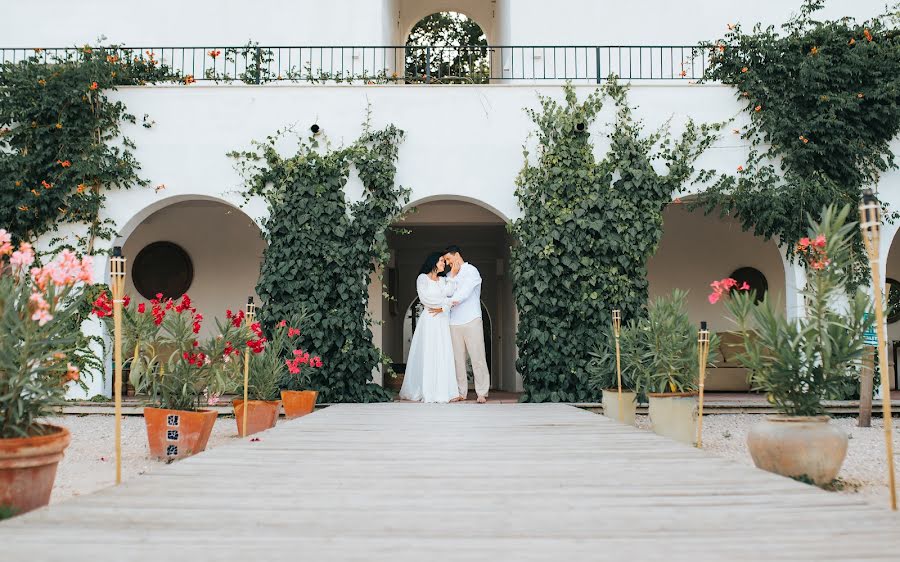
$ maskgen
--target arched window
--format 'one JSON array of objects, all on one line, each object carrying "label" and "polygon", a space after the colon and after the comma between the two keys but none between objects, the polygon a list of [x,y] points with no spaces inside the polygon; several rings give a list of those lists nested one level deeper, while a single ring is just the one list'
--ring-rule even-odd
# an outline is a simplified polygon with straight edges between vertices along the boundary
[{"label": "arched window", "polygon": [[751,291],[756,291],[756,302],[761,302],[763,298],[768,290],[768,282],[764,274],[756,268],[750,267],[742,267],[731,273],[730,277],[737,281],[739,287],[746,283],[749,285]]},{"label": "arched window", "polygon": [[490,75],[486,37],[480,26],[465,15],[455,12],[439,12],[428,16],[419,21],[412,29],[406,41],[406,81],[414,83],[489,83]]},{"label": "arched window", "polygon": [[142,296],[149,300],[155,298],[158,293],[162,293],[165,298],[177,299],[187,292],[192,284],[194,273],[192,260],[181,246],[167,241],[158,241],[145,246],[136,256],[132,269],[132,279],[135,287]]}]

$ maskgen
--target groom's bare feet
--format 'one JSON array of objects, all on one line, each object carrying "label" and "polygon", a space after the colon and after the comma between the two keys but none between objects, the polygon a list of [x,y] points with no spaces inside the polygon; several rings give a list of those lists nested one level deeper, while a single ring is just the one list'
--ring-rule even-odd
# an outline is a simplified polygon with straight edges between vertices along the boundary
[{"label": "groom's bare feet", "polygon": [[477,401],[479,404],[483,404],[487,402],[486,397],[482,396],[478,396]]}]

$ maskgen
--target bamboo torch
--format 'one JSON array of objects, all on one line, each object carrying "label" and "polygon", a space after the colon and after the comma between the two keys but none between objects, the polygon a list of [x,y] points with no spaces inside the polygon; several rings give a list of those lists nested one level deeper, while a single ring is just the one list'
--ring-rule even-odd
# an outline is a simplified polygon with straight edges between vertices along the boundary
[{"label": "bamboo torch", "polygon": [[710,335],[706,321],[701,321],[698,336],[698,356],[699,390],[698,419],[697,440],[697,447],[702,449],[703,406],[704,400],[704,387],[706,367],[709,353]]},{"label": "bamboo torch", "polygon": [[624,423],[624,411],[622,391],[621,366],[620,355],[620,339],[621,317],[621,312],[618,308],[612,311],[612,319],[614,332],[616,353],[616,365],[617,375],[618,395],[619,421]]},{"label": "bamboo torch", "polygon": [[122,372],[123,368],[122,359],[122,321],[125,275],[126,277],[126,259],[122,256],[121,247],[115,246],[110,261],[110,283],[113,300],[114,338],[114,359],[115,363],[114,388],[115,412],[115,443],[116,465],[116,485],[121,484],[121,418]]},{"label": "bamboo torch", "polygon": [[[249,347],[245,350],[244,365],[244,382],[243,401],[242,405],[243,409],[243,418],[241,436],[247,436],[247,423],[249,415],[248,393],[249,377],[250,352]],[[255,307],[253,296],[248,298],[246,309],[245,323],[249,327],[254,323]]]},{"label": "bamboo torch", "polygon": [[875,328],[877,336],[879,369],[881,374],[882,394],[882,406],[886,447],[887,464],[889,472],[889,481],[891,509],[897,511],[893,449],[890,383],[887,375],[888,369],[883,312],[882,290],[879,267],[880,223],[880,205],[871,189],[866,189],[860,204],[860,225],[872,275],[876,323]]}]

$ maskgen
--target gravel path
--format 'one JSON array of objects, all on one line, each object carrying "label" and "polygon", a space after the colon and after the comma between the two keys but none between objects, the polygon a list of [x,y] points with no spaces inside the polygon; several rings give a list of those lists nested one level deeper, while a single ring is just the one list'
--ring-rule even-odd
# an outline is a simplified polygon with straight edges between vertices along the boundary
[{"label": "gravel path", "polygon": [[[59,466],[51,500],[51,504],[77,496],[91,493],[114,484],[115,470],[114,416],[93,414],[80,416],[72,415],[48,418],[48,422],[66,427],[70,430],[72,439]],[[124,482],[151,470],[166,470],[166,463],[149,459],[145,424],[143,416],[123,416],[122,431],[122,477]],[[233,417],[220,417],[217,420],[207,446],[207,450],[237,440],[237,427]]]},{"label": "gravel path", "polygon": [[[857,418],[853,417],[832,418],[831,423],[837,425],[850,435],[848,451],[837,480],[834,485],[834,490],[840,493],[857,494],[877,505],[888,505],[889,501],[883,422],[882,418],[873,418],[871,428],[857,428]],[[752,466],[753,462],[747,449],[746,440],[750,427],[763,419],[765,415],[718,415],[704,416],[703,433],[703,446],[708,452]],[[894,431],[895,469],[900,469],[900,445],[898,441],[900,430],[900,419],[894,418]],[[647,415],[638,415],[635,423],[639,428],[649,430],[650,424]]]}]

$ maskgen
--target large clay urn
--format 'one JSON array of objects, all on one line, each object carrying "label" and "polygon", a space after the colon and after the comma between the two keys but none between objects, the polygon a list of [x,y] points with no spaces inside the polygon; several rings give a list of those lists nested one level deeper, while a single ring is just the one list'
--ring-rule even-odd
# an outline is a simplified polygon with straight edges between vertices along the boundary
[{"label": "large clay urn", "polygon": [[848,444],[848,436],[846,432],[829,423],[830,417],[824,416],[770,416],[765,420],[753,426],[748,434],[747,442],[750,453],[756,466],[767,471],[801,480],[808,481],[820,486],[830,483],[836,478],[846,455]]},{"label": "large clay urn", "polygon": [[50,499],[59,461],[63,458],[63,452],[70,442],[71,438],[69,430],[63,427],[43,424],[46,434],[32,437],[0,439],[0,508],[11,510],[13,514],[20,514],[47,505]]}]

